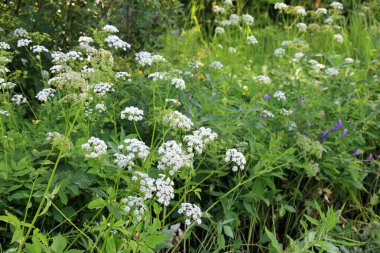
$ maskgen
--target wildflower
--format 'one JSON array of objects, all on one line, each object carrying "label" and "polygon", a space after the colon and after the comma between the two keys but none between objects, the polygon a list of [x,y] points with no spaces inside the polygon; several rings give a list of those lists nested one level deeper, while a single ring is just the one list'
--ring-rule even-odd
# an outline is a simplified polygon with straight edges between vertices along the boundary
[{"label": "wildflower", "polygon": [[224,27],[232,25],[230,24],[232,23],[228,20],[222,20],[220,23],[220,25]]},{"label": "wildflower", "polygon": [[284,108],[283,107],[280,111],[281,114],[285,116],[288,116],[292,114],[294,112],[292,110],[288,110]]},{"label": "wildflower", "polygon": [[224,8],[217,5],[215,5],[215,7],[214,5],[212,9],[213,11],[213,12],[217,13],[221,13],[221,14],[225,13],[225,9]]},{"label": "wildflower", "polygon": [[99,113],[102,113],[106,111],[106,106],[104,104],[100,103],[98,103],[97,105],[96,103],[95,109],[98,110]]},{"label": "wildflower", "polygon": [[163,117],[163,121],[169,125],[171,127],[175,129],[179,129],[185,131],[189,131],[193,126],[194,125],[192,121],[187,117],[181,113],[177,111],[168,110],[164,116]]},{"label": "wildflower", "polygon": [[335,76],[339,75],[339,70],[335,68],[327,68],[329,69],[325,69],[327,70],[325,71],[328,76]]},{"label": "wildflower", "polygon": [[128,72],[117,72],[115,77],[118,78],[124,78],[129,80],[131,76]]},{"label": "wildflower", "polygon": [[342,137],[345,137],[347,135],[348,131],[348,130],[349,129],[345,128],[342,133]]},{"label": "wildflower", "polygon": [[194,131],[192,135],[185,135],[184,140],[187,144],[187,152],[189,153],[193,153],[194,151],[198,154],[202,154],[203,150],[207,144],[216,139],[218,135],[215,133],[209,128],[207,128],[201,127],[201,128],[195,131]]},{"label": "wildflower", "polygon": [[343,36],[340,34],[335,34],[333,37],[336,42],[337,40],[337,42],[342,44],[344,41]]},{"label": "wildflower", "polygon": [[165,99],[165,102],[170,102],[175,104],[179,106],[180,105],[182,104],[177,100],[175,99]]},{"label": "wildflower", "polygon": [[236,48],[232,47],[229,47],[228,50],[230,53],[235,54],[237,52]]},{"label": "wildflower", "polygon": [[58,73],[67,72],[71,71],[71,67],[70,66],[62,65],[55,65],[50,68],[51,73]]},{"label": "wildflower", "polygon": [[43,46],[39,45],[35,45],[29,48],[35,53],[48,52],[48,50]]},{"label": "wildflower", "polygon": [[274,118],[274,117],[273,113],[267,110],[263,110],[263,111],[264,116],[271,117],[269,118]]},{"label": "wildflower", "polygon": [[[143,218],[147,209],[147,207],[144,203],[144,199],[141,197],[131,196],[129,196],[121,201],[123,202],[121,203],[125,204],[124,208],[123,208],[125,212],[130,213],[133,209],[133,213],[135,217],[138,221],[141,221]],[[144,217],[144,221],[146,218],[147,217]]]},{"label": "wildflower", "polygon": [[26,98],[22,95],[14,95],[11,100],[13,102],[18,105],[22,104],[27,102]]},{"label": "wildflower", "polygon": [[244,167],[246,163],[246,159],[243,154],[236,149],[228,149],[226,152],[225,162],[233,162],[234,164],[232,168],[232,171],[235,172],[239,170],[244,170]]},{"label": "wildflower", "polygon": [[48,132],[47,135],[46,140],[50,142],[55,140],[59,138],[63,138],[63,135],[57,132]]},{"label": "wildflower", "polygon": [[330,132],[330,129],[326,130],[320,137],[320,140],[324,140]]},{"label": "wildflower", "polygon": [[343,4],[339,2],[337,2],[335,1],[331,3],[330,6],[331,7],[336,10],[343,10]]},{"label": "wildflower", "polygon": [[277,57],[281,57],[286,54],[286,53],[285,49],[281,48],[278,48],[274,50],[274,55]]},{"label": "wildflower", "polygon": [[304,32],[307,30],[307,25],[304,23],[297,23],[296,27],[297,27],[299,31]]},{"label": "wildflower", "polygon": [[131,45],[124,41],[119,38],[118,36],[114,35],[109,35],[109,36],[105,38],[105,41],[109,47],[116,49],[121,49],[125,51],[126,49],[131,47]]},{"label": "wildflower", "polygon": [[366,161],[368,162],[372,160],[373,158],[373,154],[371,154],[373,153],[369,154],[365,160]]},{"label": "wildflower", "polygon": [[80,52],[72,51],[65,53],[58,51],[56,51],[51,54],[52,58],[52,62],[56,64],[64,64],[70,61],[84,60],[83,59],[82,55]]},{"label": "wildflower", "polygon": [[28,46],[32,41],[33,40],[25,39],[20,39],[19,41],[18,39],[17,46],[17,47],[21,47]]},{"label": "wildflower", "polygon": [[243,14],[242,17],[243,22],[247,25],[249,26],[254,24],[254,19],[251,15],[247,14]]},{"label": "wildflower", "polygon": [[185,223],[186,225],[190,225],[191,223],[191,219],[195,221],[200,225],[202,223],[201,219],[202,213],[200,209],[197,205],[188,203],[181,203],[181,207],[178,211],[179,214],[183,214],[184,213],[186,217]]},{"label": "wildflower", "polygon": [[90,37],[84,36],[80,36],[78,40],[78,41],[80,44],[80,46],[88,46],[89,44],[94,42],[94,40]]},{"label": "wildflower", "polygon": [[264,101],[268,101],[270,99],[270,95],[269,94],[265,94],[264,97]]},{"label": "wildflower", "polygon": [[318,8],[316,11],[317,14],[323,14],[327,15],[327,9],[325,8]]},{"label": "wildflower", "polygon": [[106,31],[110,33],[118,33],[119,31],[115,26],[111,25],[106,25],[102,28],[105,32]]},{"label": "wildflower", "polygon": [[54,92],[55,94],[56,90],[51,88],[47,88],[45,89],[44,89],[37,93],[36,97],[39,101],[44,102],[45,102],[50,98],[54,97]]},{"label": "wildflower", "polygon": [[323,23],[328,24],[332,24],[333,22],[333,18],[331,17],[329,17],[323,21],[325,22]]},{"label": "wildflower", "polygon": [[224,0],[224,4],[231,6],[233,6],[232,0]]},{"label": "wildflower", "polygon": [[5,50],[10,49],[10,45],[8,43],[4,42],[0,42],[0,50]]},{"label": "wildflower", "polygon": [[10,117],[10,113],[8,111],[0,109],[0,115],[3,115],[8,117],[9,115]]},{"label": "wildflower", "polygon": [[135,157],[134,154],[128,154],[126,155],[118,153],[116,153],[112,156],[114,156],[114,163],[120,168],[126,168],[126,167],[130,170],[132,170],[132,166],[134,166],[134,161]]},{"label": "wildflower", "polygon": [[137,157],[141,159],[145,160],[149,154],[149,147],[143,142],[137,139],[125,139],[124,141],[124,145],[122,145],[128,153],[133,154]]},{"label": "wildflower", "polygon": [[6,81],[2,78],[0,78],[0,88],[3,89],[11,89],[15,87],[16,85],[15,83],[9,82],[4,82]]},{"label": "wildflower", "polygon": [[236,14],[231,14],[230,18],[229,19],[231,25],[238,25],[239,23],[240,17]]},{"label": "wildflower", "polygon": [[299,62],[299,61],[304,55],[304,53],[300,52],[296,52],[294,55],[294,60],[292,61],[298,62]]},{"label": "wildflower", "polygon": [[225,32],[224,28],[220,27],[216,27],[215,30],[215,34],[224,34]]},{"label": "wildflower", "polygon": [[166,60],[165,58],[159,55],[152,55],[151,53],[144,51],[135,54],[135,60],[142,66],[147,66],[145,65],[151,66],[153,63],[158,62],[165,62]]},{"label": "wildflower", "polygon": [[128,107],[126,107],[121,113],[121,119],[125,119],[127,115],[129,121],[141,121],[143,118],[143,111],[136,107],[132,106]]},{"label": "wildflower", "polygon": [[342,127],[343,125],[341,120],[339,120],[337,124],[336,124],[332,130],[334,130],[334,131]]},{"label": "wildflower", "polygon": [[104,141],[95,137],[91,137],[86,143],[81,146],[82,148],[83,149],[88,152],[90,152],[85,155],[85,157],[96,158],[100,156],[101,155],[105,154],[107,150],[107,146]]},{"label": "wildflower", "polygon": [[193,154],[186,154],[182,148],[182,145],[173,140],[165,142],[159,147],[158,152],[159,156],[160,154],[160,159],[158,162],[157,168],[160,170],[164,170],[168,169],[169,170],[169,174],[173,176],[178,170],[184,167],[188,167],[191,168],[192,166],[192,160]]},{"label": "wildflower", "polygon": [[354,60],[351,58],[345,58],[344,61],[346,64],[350,64],[354,63]]},{"label": "wildflower", "polygon": [[263,75],[259,75],[255,78],[260,82],[265,84],[269,84],[271,83],[271,79],[267,76]]},{"label": "wildflower", "polygon": [[177,88],[181,90],[184,90],[186,88],[185,83],[185,81],[183,79],[179,78],[174,78],[171,80],[171,84],[175,86]]},{"label": "wildflower", "polygon": [[171,199],[175,198],[174,197],[174,190],[173,185],[174,187],[174,182],[168,178],[164,178],[167,177],[163,174],[159,174],[159,179],[158,177],[155,181],[156,191],[157,201],[165,206],[168,206],[170,203]]},{"label": "wildflower", "polygon": [[100,83],[93,85],[93,91],[101,96],[104,96],[107,92],[112,91],[114,91],[113,86],[113,84],[111,83],[100,82]]},{"label": "wildflower", "polygon": [[301,6],[296,6],[295,5],[294,10],[297,15],[306,16],[307,13],[306,12],[305,8]]},{"label": "wildflower", "polygon": [[23,28],[18,28],[13,31],[13,36],[17,37],[18,38],[25,38],[27,37],[29,33]]},{"label": "wildflower", "polygon": [[275,3],[274,8],[275,9],[280,10],[280,11],[285,9],[288,8],[288,5],[284,3]]},{"label": "wildflower", "polygon": [[277,91],[274,93],[274,97],[277,98],[278,101],[282,101],[281,100],[285,101],[286,99],[285,93],[281,91]]},{"label": "wildflower", "polygon": [[248,43],[249,44],[253,45],[258,44],[258,42],[255,36],[249,36],[247,37]]},{"label": "wildflower", "polygon": [[215,61],[211,63],[210,66],[211,68],[215,69],[219,69],[223,68],[223,64],[222,63],[218,61]]}]

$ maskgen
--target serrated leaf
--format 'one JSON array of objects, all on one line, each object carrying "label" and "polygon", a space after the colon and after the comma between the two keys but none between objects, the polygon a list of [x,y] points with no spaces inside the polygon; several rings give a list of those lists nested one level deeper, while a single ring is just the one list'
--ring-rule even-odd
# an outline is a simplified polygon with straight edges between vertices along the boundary
[{"label": "serrated leaf", "polygon": [[97,209],[102,208],[107,205],[107,203],[104,199],[100,198],[96,198],[98,199],[95,199],[88,204],[88,208],[91,209]]}]

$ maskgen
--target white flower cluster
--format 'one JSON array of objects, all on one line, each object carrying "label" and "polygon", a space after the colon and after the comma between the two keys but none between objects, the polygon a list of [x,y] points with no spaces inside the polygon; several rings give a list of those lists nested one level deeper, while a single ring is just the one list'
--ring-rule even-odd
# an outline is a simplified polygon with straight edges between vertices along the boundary
[{"label": "white flower cluster", "polygon": [[118,33],[119,31],[115,26],[111,25],[106,25],[102,28],[105,32],[106,31],[110,33]]},{"label": "white flower cluster", "polygon": [[217,5],[215,5],[215,7],[214,5],[212,9],[213,11],[213,12],[217,13],[221,13],[221,14],[225,13],[226,10],[224,8]]},{"label": "white flower cluster", "polygon": [[219,69],[223,68],[223,64],[219,61],[213,61],[210,65],[211,68],[215,69]]},{"label": "white flower cluster", "polygon": [[163,121],[169,125],[171,127],[175,129],[179,129],[185,131],[189,131],[193,126],[194,125],[192,121],[187,117],[181,113],[177,111],[173,111],[169,110],[163,117]]},{"label": "white flower cluster", "polygon": [[48,50],[43,46],[39,45],[35,45],[29,48],[35,53],[48,52]]},{"label": "white flower cluster", "polygon": [[251,15],[247,14],[243,14],[242,17],[243,22],[247,25],[249,26],[254,24],[254,19]]},{"label": "white flower cluster", "polygon": [[10,117],[10,113],[8,111],[0,109],[0,115],[3,115],[8,117],[9,115]]},{"label": "white flower cluster", "polygon": [[237,171],[240,169],[240,170],[244,170],[244,167],[246,163],[246,159],[243,154],[236,149],[228,149],[226,152],[225,162],[232,162],[236,164],[232,167],[232,171],[236,172]]},{"label": "white flower cluster", "polygon": [[3,66],[0,66],[0,73],[4,73],[2,74],[7,73],[11,71],[7,68]]},{"label": "white flower cluster", "polygon": [[174,78],[171,80],[171,84],[175,86],[177,88],[181,90],[184,90],[186,88],[185,81],[181,78]]},{"label": "white flower cluster", "polygon": [[231,14],[230,18],[229,19],[230,24],[233,25],[238,25],[240,20],[240,17],[236,14]]},{"label": "white flower cluster", "polygon": [[277,98],[278,101],[282,101],[281,100],[285,101],[286,99],[285,93],[281,91],[277,91],[274,93],[274,97]]},{"label": "white flower cluster", "polygon": [[288,8],[288,5],[284,3],[277,3],[274,5],[274,9],[280,10],[284,10],[284,9]]},{"label": "white flower cluster", "polygon": [[114,91],[113,86],[113,84],[111,83],[100,82],[100,83],[93,85],[93,91],[101,96],[104,96],[107,92],[112,91]]},{"label": "white flower cluster", "polygon": [[107,150],[107,146],[104,141],[95,137],[91,137],[86,143],[81,146],[82,148],[83,149],[89,152],[89,153],[85,155],[85,157],[96,158],[103,154],[105,154]]},{"label": "white flower cluster", "polygon": [[174,187],[174,182],[169,178],[165,178],[165,175],[163,174],[159,174],[159,179],[158,177],[155,181],[156,191],[157,201],[165,206],[167,206],[170,204],[170,200],[174,198],[174,190],[173,185]]},{"label": "white flower cluster", "polygon": [[181,203],[181,207],[178,211],[179,214],[183,214],[184,213],[186,217],[185,223],[186,225],[190,225],[191,223],[191,219],[195,221],[200,225],[202,223],[201,218],[202,214],[201,210],[197,205],[189,203]]},{"label": "white flower cluster", "polygon": [[133,154],[135,156],[136,156],[141,159],[145,160],[149,154],[149,147],[143,142],[137,139],[126,139],[124,140],[125,146],[120,144],[119,148],[125,148],[126,151]]},{"label": "white flower cluster", "polygon": [[325,69],[327,70],[325,71],[328,76],[338,76],[339,74],[339,70],[336,68],[327,68],[329,69]]},{"label": "white flower cluster", "polygon": [[114,35],[109,35],[106,39],[105,37],[105,41],[109,47],[116,49],[121,49],[125,51],[126,49],[131,47],[131,45],[124,41],[119,38],[118,36]]},{"label": "white flower cluster", "polygon": [[304,23],[297,23],[296,26],[297,27],[299,31],[304,32],[307,30],[307,25]]},{"label": "white flower cluster", "polygon": [[28,46],[32,41],[33,40],[25,39],[20,39],[19,41],[18,39],[17,46],[17,47],[21,47]]},{"label": "white flower cluster", "polygon": [[3,89],[11,89],[15,87],[16,85],[15,83],[9,82],[5,82],[5,79],[1,78],[0,79],[0,88]]},{"label": "white flower cluster", "polygon": [[274,55],[277,57],[281,57],[285,55],[286,54],[286,50],[283,48],[278,48],[274,50]]},{"label": "white flower cluster", "polygon": [[18,38],[26,38],[24,37],[28,36],[29,33],[23,28],[18,28],[13,31],[13,36],[17,37]]},{"label": "white flower cluster", "polygon": [[53,141],[58,138],[63,138],[62,134],[61,134],[57,132],[48,132],[47,135],[46,140],[51,142],[52,141]]},{"label": "white flower cluster", "polygon": [[335,1],[331,3],[330,6],[331,7],[336,10],[343,10],[343,4],[339,2],[337,2]]},{"label": "white flower cluster", "polygon": [[148,78],[152,78],[153,81],[164,80],[169,80],[170,78],[167,72],[155,72],[150,74],[149,73]]},{"label": "white flower cluster", "polygon": [[5,50],[10,49],[10,45],[8,43],[4,42],[0,42],[0,50]]},{"label": "white flower cluster", "polygon": [[152,55],[151,53],[144,51],[140,52],[135,54],[135,60],[142,66],[151,66],[153,63],[158,62],[166,62],[166,59],[160,55]]},{"label": "white flower cluster", "polygon": [[147,174],[138,171],[134,173],[138,176],[134,176],[133,175],[132,180],[135,181],[139,180],[140,186],[140,193],[143,194],[143,198],[145,199],[149,199],[153,198],[153,194],[156,190],[155,183],[155,179],[150,178]]},{"label": "white flower cluster", "polygon": [[333,39],[337,42],[342,44],[344,41],[344,39],[342,35],[340,34],[335,34],[333,37]]},{"label": "white flower cluster", "polygon": [[326,16],[327,12],[327,9],[325,8],[319,8],[316,10],[316,14],[325,14]]},{"label": "white flower cluster", "polygon": [[123,78],[128,79],[132,76],[127,72],[117,72],[115,76],[117,78]]},{"label": "white flower cluster", "polygon": [[6,57],[1,56],[0,59],[0,63],[2,64],[6,64],[12,61],[12,60]]},{"label": "white flower cluster", "polygon": [[13,102],[18,105],[22,104],[27,102],[26,98],[22,95],[17,95],[19,94],[15,95],[14,95],[11,100]]},{"label": "white flower cluster", "polygon": [[263,114],[268,117],[273,118],[274,118],[274,114],[271,112],[267,110],[263,110]]},{"label": "white flower cluster", "polygon": [[76,51],[71,51],[67,53],[59,52],[61,51],[56,51],[51,54],[52,58],[52,62],[56,64],[62,64],[66,63],[70,61],[83,60],[83,57],[81,53]]},{"label": "white flower cluster", "polygon": [[78,41],[80,44],[80,46],[85,47],[89,45],[89,44],[94,42],[94,40],[90,37],[84,36],[80,36],[78,40]]},{"label": "white flower cluster", "polygon": [[51,98],[54,97],[54,92],[55,94],[56,90],[51,88],[46,88],[37,93],[36,97],[39,101],[44,102],[46,102],[51,96]]},{"label": "white flower cluster", "polygon": [[187,152],[189,153],[193,153],[194,151],[198,154],[202,154],[203,150],[207,144],[214,140],[218,137],[217,133],[214,132],[209,128],[202,127],[197,130],[194,131],[192,135],[185,135],[184,140],[187,144]]},{"label": "white flower cluster", "polygon": [[71,71],[71,67],[66,65],[55,65],[50,68],[51,73],[62,73]]},{"label": "white flower cluster", "polygon": [[306,16],[307,14],[305,8],[301,6],[296,6],[295,5],[294,10],[297,15]]},{"label": "white flower cluster", "polygon": [[259,75],[256,77],[257,81],[258,81],[265,84],[269,84],[271,83],[271,79],[267,76],[263,75]]},{"label": "white flower cluster", "polygon": [[165,102],[170,103],[168,102],[172,103],[176,105],[181,105],[181,103],[176,99],[165,99]]},{"label": "white flower cluster", "polygon": [[[129,196],[121,201],[125,204],[124,211],[128,213],[133,209],[133,213],[137,220],[140,221],[141,221],[147,209],[146,205],[144,203],[144,199],[140,197],[130,196]],[[147,217],[144,217],[144,221],[146,218]]]},{"label": "white flower cluster", "polygon": [[95,105],[95,109],[100,113],[102,113],[106,111],[106,106],[104,104],[100,103],[99,103]]},{"label": "white flower cluster", "polygon": [[237,51],[237,49],[233,47],[229,47],[228,50],[230,53],[235,54]]},{"label": "white flower cluster", "polygon": [[215,34],[224,34],[225,33],[225,29],[222,27],[216,27],[215,30]]},{"label": "white flower cluster", "polygon": [[288,116],[292,114],[294,112],[292,110],[288,110],[284,108],[283,107],[280,111],[281,114],[285,116]]},{"label": "white flower cluster", "polygon": [[164,143],[160,146],[158,150],[158,154],[160,155],[160,161],[159,159],[157,168],[161,170],[169,169],[169,173],[170,175],[174,175],[177,171],[183,167],[192,167],[192,160],[193,154],[187,154],[183,151],[182,146],[182,145],[173,140]]},{"label": "white flower cluster", "polygon": [[317,61],[313,59],[310,59],[308,62],[311,66],[316,72],[320,72],[321,69],[325,68],[325,65],[320,63]]},{"label": "white flower cluster", "polygon": [[136,107],[132,106],[128,107],[127,107],[122,111],[121,112],[121,119],[125,119],[127,115],[129,121],[141,121],[143,118],[143,111]]},{"label": "white flower cluster", "polygon": [[249,44],[253,45],[258,44],[258,41],[255,36],[249,36],[247,37],[248,43]]}]

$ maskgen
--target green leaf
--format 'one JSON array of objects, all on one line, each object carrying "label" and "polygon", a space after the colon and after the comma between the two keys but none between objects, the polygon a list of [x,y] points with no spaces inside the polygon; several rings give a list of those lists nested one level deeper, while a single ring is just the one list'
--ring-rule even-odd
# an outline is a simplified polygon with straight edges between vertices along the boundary
[{"label": "green leaf", "polygon": [[67,245],[67,241],[65,237],[64,237],[60,234],[59,234],[53,238],[53,242],[51,246],[51,249],[56,253],[62,253],[66,247]]},{"label": "green leaf", "polygon": [[89,209],[97,209],[102,208],[107,205],[107,203],[104,199],[100,198],[98,198],[94,200],[89,203],[88,206]]},{"label": "green leaf", "polygon": [[271,232],[265,227],[265,231],[269,238],[271,242],[270,245],[271,245],[271,249],[270,252],[281,253],[282,253],[282,250],[280,245],[274,234]]},{"label": "green leaf", "polygon": [[324,241],[319,241],[319,242],[315,244],[325,251],[331,253],[338,253],[340,252],[338,248],[334,245],[328,242]]},{"label": "green leaf", "polygon": [[116,253],[116,247],[113,235],[112,235],[106,239],[106,252],[109,253]]},{"label": "green leaf", "polygon": [[234,234],[232,228],[229,226],[226,225],[224,226],[223,227],[224,234],[231,238],[234,238]]}]

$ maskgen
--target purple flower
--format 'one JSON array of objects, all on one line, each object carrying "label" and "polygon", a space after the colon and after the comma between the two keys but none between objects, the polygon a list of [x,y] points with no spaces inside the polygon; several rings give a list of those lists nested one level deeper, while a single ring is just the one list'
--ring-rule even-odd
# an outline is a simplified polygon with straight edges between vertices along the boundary
[{"label": "purple flower", "polygon": [[359,156],[360,155],[360,151],[361,150],[357,149],[355,151],[355,156]]},{"label": "purple flower", "polygon": [[306,131],[305,134],[307,137],[310,137],[310,133]]},{"label": "purple flower", "polygon": [[270,95],[269,94],[265,94],[264,97],[264,101],[266,101],[270,99]]},{"label": "purple flower", "polygon": [[339,120],[337,124],[334,126],[333,130],[336,130],[342,127],[343,125],[341,120]]},{"label": "purple flower", "polygon": [[320,137],[320,141],[321,139],[323,141],[330,132],[330,129],[326,130]]},{"label": "purple flower", "polygon": [[373,158],[373,154],[372,153],[368,155],[365,161],[371,161]]},{"label": "purple flower", "polygon": [[345,137],[347,135],[348,131],[348,130],[349,129],[345,128],[342,133],[342,137]]},{"label": "purple flower", "polygon": [[309,127],[313,125],[309,122],[307,122],[307,126]]}]

